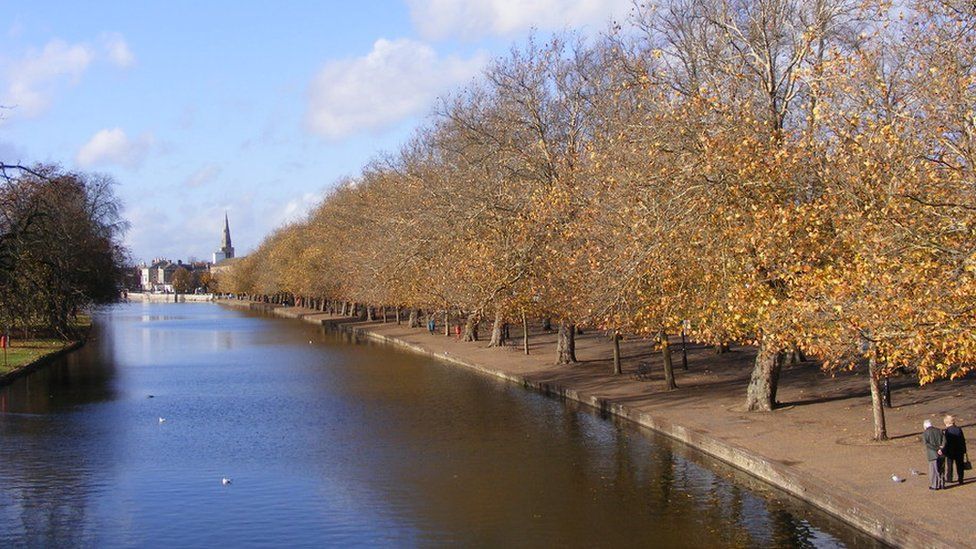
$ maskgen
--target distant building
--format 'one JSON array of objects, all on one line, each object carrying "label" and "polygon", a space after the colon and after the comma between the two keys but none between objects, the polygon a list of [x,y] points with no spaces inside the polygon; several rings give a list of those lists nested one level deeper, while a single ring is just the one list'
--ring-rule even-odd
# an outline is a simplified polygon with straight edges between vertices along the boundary
[{"label": "distant building", "polygon": [[235,257],[229,227],[229,220],[225,211],[225,224],[221,244],[221,248],[213,253],[212,264],[217,264],[226,259],[230,259]]},{"label": "distant building", "polygon": [[176,269],[176,264],[166,259],[160,258],[155,258],[150,264],[142,266],[141,271],[141,286],[144,291],[172,291],[171,283],[172,281],[172,275]]},{"label": "distant building", "polygon": [[148,264],[143,264],[137,267],[138,274],[136,285],[146,292],[173,292],[173,276],[179,268],[183,268],[192,275],[192,284],[199,285],[202,273],[209,271],[215,275],[222,271],[227,272],[235,257],[235,253],[230,234],[228,217],[225,212],[225,224],[221,244],[221,248],[213,253],[213,264],[205,261],[189,261],[185,263],[181,260],[175,262],[162,258],[155,258]]},{"label": "distant building", "polygon": [[143,265],[139,268],[141,272],[140,279],[142,290],[148,292],[173,292],[172,280],[175,273],[180,267],[190,272],[197,270],[207,270],[209,266],[205,263],[200,265],[188,263],[184,263],[180,260],[173,262],[167,259],[157,258],[152,261],[149,265]]}]

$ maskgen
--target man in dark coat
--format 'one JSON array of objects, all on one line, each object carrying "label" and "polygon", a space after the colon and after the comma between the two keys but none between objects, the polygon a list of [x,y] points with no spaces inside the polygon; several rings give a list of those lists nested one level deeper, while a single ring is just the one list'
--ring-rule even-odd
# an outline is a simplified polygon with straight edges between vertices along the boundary
[{"label": "man in dark coat", "polygon": [[943,449],[945,445],[945,438],[942,430],[934,427],[931,421],[927,419],[923,423],[923,440],[929,465],[928,473],[930,480],[929,490],[939,490],[944,488],[943,469]]},{"label": "man in dark coat", "polygon": [[967,453],[964,435],[961,428],[957,426],[953,415],[947,415],[944,419],[944,423],[946,427],[944,431],[945,445],[943,450],[943,454],[945,458],[945,483],[952,482],[953,476],[953,468],[955,468],[959,484],[963,484],[964,472],[963,468],[964,458]]}]

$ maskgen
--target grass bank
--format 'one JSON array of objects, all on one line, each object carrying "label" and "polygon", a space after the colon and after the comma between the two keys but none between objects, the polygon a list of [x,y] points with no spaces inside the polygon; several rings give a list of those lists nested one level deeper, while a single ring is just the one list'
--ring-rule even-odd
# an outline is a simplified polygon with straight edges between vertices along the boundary
[{"label": "grass bank", "polygon": [[36,330],[39,336],[27,339],[13,337],[6,351],[6,361],[0,354],[0,385],[9,383],[15,379],[24,375],[45,364],[54,358],[81,346],[87,338],[92,325],[90,316],[80,314],[77,321],[72,327],[73,331],[78,334],[77,337],[67,340],[43,334],[44,330]]}]

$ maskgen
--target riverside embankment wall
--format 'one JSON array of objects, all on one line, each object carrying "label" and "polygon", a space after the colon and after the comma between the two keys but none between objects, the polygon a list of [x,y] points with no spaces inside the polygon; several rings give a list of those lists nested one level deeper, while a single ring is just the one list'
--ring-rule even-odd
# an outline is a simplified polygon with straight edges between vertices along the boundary
[{"label": "riverside embankment wall", "polygon": [[151,293],[129,292],[127,296],[128,301],[133,302],[171,303],[178,302],[210,302],[215,300],[214,294],[199,294]]},{"label": "riverside embankment wall", "polygon": [[945,547],[976,546],[976,541],[966,535],[938,533],[899,509],[891,509],[833,479],[781,460],[771,458],[742,443],[733,442],[729,436],[718,436],[701,427],[692,427],[665,414],[649,413],[625,401],[598,396],[586,387],[575,386],[570,382],[554,382],[487,366],[455,353],[378,333],[389,328],[385,324],[361,322],[355,319],[335,317],[309,310],[243,301],[220,300],[221,304],[239,308],[271,313],[286,318],[298,319],[335,330],[349,332],[363,338],[390,343],[427,356],[459,365],[516,383],[539,392],[577,401],[609,414],[613,414],[663,434],[732,465],[825,511],[888,544],[911,547]]},{"label": "riverside embankment wall", "polygon": [[42,356],[31,362],[4,374],[0,375],[0,387],[7,385],[20,378],[26,376],[35,371],[48,365],[56,359],[73,351],[83,346],[87,339],[83,339],[66,344],[63,348]]}]

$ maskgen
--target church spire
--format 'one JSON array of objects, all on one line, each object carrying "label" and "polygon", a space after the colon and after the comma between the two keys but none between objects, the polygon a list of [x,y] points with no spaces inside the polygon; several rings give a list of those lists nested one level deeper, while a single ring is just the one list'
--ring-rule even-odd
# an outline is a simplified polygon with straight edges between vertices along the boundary
[{"label": "church spire", "polygon": [[232,243],[230,233],[228,216],[225,210],[225,224],[221,246],[224,249],[232,247]]},{"label": "church spire", "polygon": [[218,262],[218,253],[221,259],[228,259],[234,257],[234,249],[232,243],[229,226],[229,222],[227,213],[225,210],[225,225],[221,245],[219,252],[214,254],[215,255],[214,262]]}]

